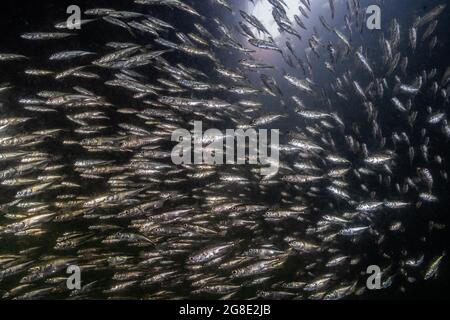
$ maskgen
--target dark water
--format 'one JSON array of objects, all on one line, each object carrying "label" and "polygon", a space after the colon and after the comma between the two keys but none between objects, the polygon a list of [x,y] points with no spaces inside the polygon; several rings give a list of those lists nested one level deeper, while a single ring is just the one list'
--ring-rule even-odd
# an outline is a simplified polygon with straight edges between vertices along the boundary
[{"label": "dark water", "polygon": [[[78,4],[82,10],[94,7],[111,7],[124,10],[142,12],[144,7],[125,1],[34,1],[28,4],[9,0],[0,2],[0,52],[16,52],[32,57],[37,68],[63,68],[65,63],[51,63],[46,59],[50,54],[67,49],[67,42],[50,45],[46,42],[27,42],[19,39],[18,35],[24,32],[39,31],[50,31],[53,23],[65,19],[67,5]],[[428,261],[448,248],[450,241],[449,230],[427,233],[429,219],[448,226],[450,218],[449,188],[445,181],[439,180],[435,183],[434,194],[440,199],[439,203],[420,209],[420,214],[414,209],[399,214],[406,232],[393,236],[383,243],[381,248],[374,244],[363,247],[348,243],[348,252],[356,255],[364,254],[367,266],[378,260],[380,251],[390,255],[394,264],[398,263],[402,250],[425,253]],[[364,46],[368,56],[373,57],[376,68],[382,59],[376,61],[374,57],[381,54],[378,44],[380,33],[386,31],[394,17],[401,25],[402,39],[400,51],[407,51],[407,29],[417,17],[444,1],[426,0],[385,0],[382,7],[382,31],[370,31],[364,28],[362,34],[356,33],[352,39],[352,47]],[[434,281],[420,281],[406,286],[404,293],[395,285],[385,290],[368,292],[360,297],[369,299],[386,298],[400,299],[409,298],[427,298],[440,299],[449,297],[450,279],[448,259],[444,259],[441,265],[438,279]],[[450,26],[450,11],[449,7],[440,18],[436,33],[441,41],[431,53],[426,50],[417,50],[410,58],[409,70],[429,70],[434,67],[442,73],[449,64],[450,48],[448,33]],[[16,102],[17,96],[28,95],[30,87],[43,86],[42,82],[18,73],[17,63],[0,65],[0,83],[8,82],[19,88],[14,95],[2,97],[2,101],[7,107],[2,108],[2,116],[21,115],[19,107]],[[85,26],[80,36],[70,40],[70,50],[98,51],[109,41],[130,40],[126,31],[112,31],[108,26],[93,24]],[[263,97],[266,110],[272,112],[286,112],[292,116],[275,126],[284,131],[305,124],[294,119],[292,107],[280,105],[278,98]],[[0,253],[7,252],[6,247],[17,247],[22,249],[34,246],[51,247],[55,236],[63,230],[50,230],[45,239],[38,239],[35,243],[14,239],[0,240]],[[151,12],[154,16],[174,23],[186,33],[192,29],[190,20],[184,15],[182,20],[175,10],[159,7]],[[400,124],[399,115],[380,111],[380,121],[382,131],[407,131],[412,139],[419,134]],[[202,15],[219,17],[229,24],[240,20],[238,14],[231,16],[213,6],[210,1],[192,0]],[[49,116],[31,124],[27,130],[36,130],[49,127],[73,128],[73,124],[59,116]],[[356,98],[345,103],[333,100],[333,107],[341,113],[345,119],[357,119],[362,116],[354,109],[358,102]],[[49,143],[45,148],[63,155],[63,161],[70,162],[84,151]],[[108,97],[118,104],[133,104],[128,97],[105,86],[98,86],[96,93]],[[323,68],[319,69],[319,61],[312,59],[312,67],[316,72],[314,78],[317,85],[327,87],[330,82],[330,74]],[[442,168],[448,168],[449,144],[445,141],[435,141],[433,145],[445,161]],[[279,280],[288,280],[302,261],[293,259],[286,267]],[[318,15],[306,21],[308,27],[316,25],[325,44],[331,38],[318,23]],[[275,54],[264,54],[259,57],[261,61],[276,65],[284,64],[281,57]],[[410,170],[409,159],[403,158],[397,163],[399,175],[407,175]],[[0,203],[10,202],[15,193],[1,188]],[[208,71],[209,65],[198,65],[195,59],[182,58],[185,65],[194,65],[200,70]],[[264,199],[275,206],[279,200],[278,190],[273,190]],[[235,60],[235,53],[225,52],[220,58],[225,65]],[[84,194],[94,193],[103,186],[94,183],[83,190]],[[291,87],[282,86],[283,95],[287,97],[297,94]],[[125,164],[129,160],[121,155],[111,154],[111,158]],[[378,106],[382,111],[391,107],[388,97]],[[296,42],[295,50],[304,51],[307,47],[307,42]],[[338,6],[336,19],[341,19],[345,13],[345,6]],[[376,191],[379,198],[389,197],[381,185]],[[49,81],[47,90],[62,90],[61,86]],[[115,124],[124,121],[116,114],[110,113],[111,121]],[[246,8],[247,2],[232,0],[236,8]],[[390,217],[378,218],[376,223],[381,225],[390,223]],[[355,76],[362,82],[370,81],[370,77],[362,73]],[[342,64],[335,68],[338,73],[353,66]],[[67,80],[64,85],[68,88],[78,84],[76,80]],[[87,88],[98,85],[96,80],[82,84]],[[423,108],[435,102],[423,97]],[[252,234],[236,234],[229,237],[248,238]],[[279,71],[272,74],[282,84],[282,75]],[[189,289],[179,287],[181,295],[189,295]],[[101,277],[111,278],[111,271],[105,270]],[[78,222],[81,228],[88,226],[90,221]],[[301,35],[307,40],[311,34],[310,30]],[[370,135],[369,131],[361,128],[362,135]],[[321,13],[328,18],[328,8]],[[132,253],[134,249],[118,247]],[[11,279],[7,286],[11,285],[18,279]],[[427,242],[420,240],[423,235],[427,236]],[[285,224],[286,233],[292,227]],[[373,3],[370,1],[362,1],[363,5]],[[145,74],[151,78],[158,74]],[[307,101],[309,105],[314,105],[315,101]],[[328,207],[324,200],[323,209]],[[209,19],[204,24],[213,23]],[[419,167],[425,163],[415,163]],[[85,281],[97,280],[93,277]],[[296,71],[299,78],[301,73]]]}]

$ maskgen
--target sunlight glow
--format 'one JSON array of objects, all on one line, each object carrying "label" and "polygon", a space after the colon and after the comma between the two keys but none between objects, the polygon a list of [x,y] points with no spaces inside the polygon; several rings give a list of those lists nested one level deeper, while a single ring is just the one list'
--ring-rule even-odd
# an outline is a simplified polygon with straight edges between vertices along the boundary
[{"label": "sunlight glow", "polygon": [[[266,28],[274,38],[280,37],[280,33],[278,27],[273,17],[272,12],[273,7],[268,0],[260,0],[255,3],[255,7],[250,11]],[[286,8],[287,14],[294,27],[295,24],[294,15],[299,13],[299,8],[298,10],[299,0],[284,0],[288,7]]]}]

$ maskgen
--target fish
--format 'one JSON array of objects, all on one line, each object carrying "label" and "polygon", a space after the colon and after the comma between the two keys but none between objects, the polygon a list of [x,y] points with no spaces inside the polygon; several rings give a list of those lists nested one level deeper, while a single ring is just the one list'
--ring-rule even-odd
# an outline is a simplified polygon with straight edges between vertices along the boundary
[{"label": "fish", "polygon": [[96,54],[92,52],[82,51],[76,50],[78,51],[65,51],[52,54],[49,58],[49,60],[60,60],[58,61],[64,60],[68,60],[84,56]]},{"label": "fish", "polygon": [[440,266],[442,259],[445,257],[446,253],[444,252],[441,256],[434,258],[434,259],[428,267],[424,276],[424,280],[428,280],[436,276]]},{"label": "fish", "polygon": [[415,21],[413,26],[416,28],[419,28],[434,20],[437,17],[446,9],[447,5],[448,4],[439,4],[428,12],[422,17],[420,17]]},{"label": "fish", "polygon": [[21,35],[21,38],[28,40],[36,41],[47,40],[56,40],[63,39],[74,36],[76,34],[71,33],[61,32],[33,32],[31,33],[25,33]]},{"label": "fish", "polygon": [[329,0],[329,3],[331,14],[332,19],[334,19],[335,15],[335,7],[334,0]]}]

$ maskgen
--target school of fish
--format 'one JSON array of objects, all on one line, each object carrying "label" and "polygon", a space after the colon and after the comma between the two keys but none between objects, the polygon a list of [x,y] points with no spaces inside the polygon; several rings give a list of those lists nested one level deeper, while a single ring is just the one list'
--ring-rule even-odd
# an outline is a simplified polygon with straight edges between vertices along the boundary
[{"label": "school of fish", "polygon": [[[208,0],[208,11],[200,0],[129,0],[131,10],[92,7],[83,11],[80,29],[68,29],[63,16],[51,26],[17,35],[17,41],[25,46],[37,45],[36,56],[0,48],[0,66],[13,66],[29,86],[7,81],[0,84],[0,299],[176,299],[195,298],[218,299],[338,299],[371,296],[366,284],[368,265],[378,265],[381,270],[381,290],[403,291],[425,281],[437,281],[446,259],[445,243],[430,242],[436,235],[447,233],[446,213],[434,210],[448,195],[448,172],[450,68],[434,67],[432,58],[421,65],[417,54],[429,54],[448,44],[448,37],[438,37],[439,17],[449,9],[445,1],[417,17],[409,26],[395,20],[383,22],[383,30],[366,30],[366,4],[359,0],[329,0],[328,10],[317,12],[311,0],[289,1],[267,0],[281,37],[274,37],[269,29],[250,9],[260,1]],[[175,165],[171,160],[173,130],[179,129],[193,130],[193,121],[201,121],[206,128],[276,128],[289,119],[289,129],[280,129],[279,172],[264,177],[260,165]],[[98,30],[110,30],[107,43],[74,42],[78,38]],[[81,269],[81,288],[69,291],[67,267],[75,265]],[[308,21],[317,15],[320,23],[312,26]],[[287,12],[299,9],[293,19]],[[374,1],[383,8],[384,1]]]}]

